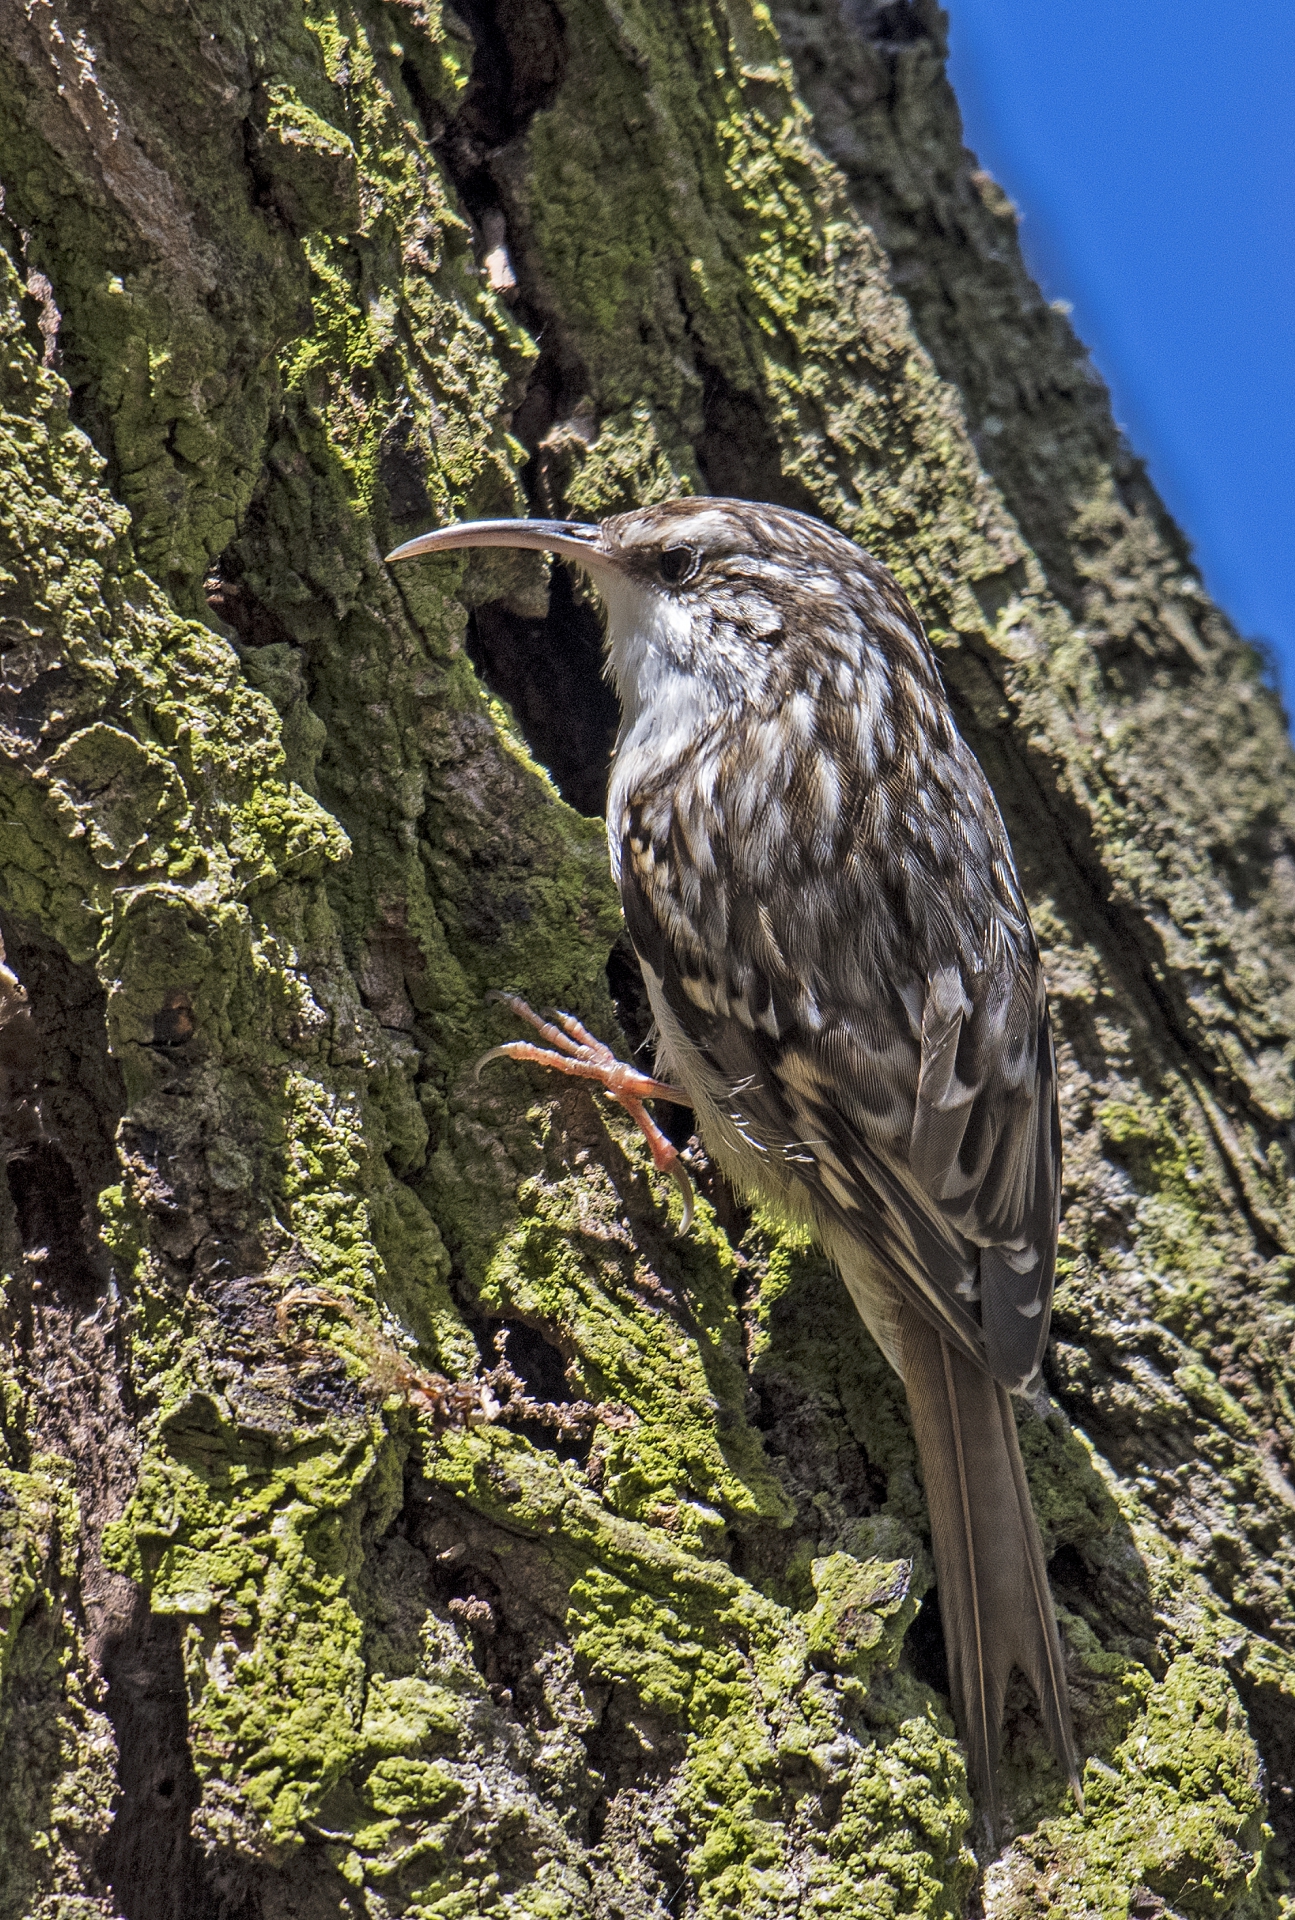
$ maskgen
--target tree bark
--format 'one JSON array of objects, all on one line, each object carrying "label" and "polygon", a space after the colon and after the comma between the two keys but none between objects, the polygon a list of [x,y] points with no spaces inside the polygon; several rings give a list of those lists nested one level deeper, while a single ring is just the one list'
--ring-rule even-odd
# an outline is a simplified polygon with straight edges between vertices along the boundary
[{"label": "tree bark", "polygon": [[[485,1914],[618,1920],[788,1915],[1289,1915],[1295,1748],[1292,1059],[1295,1025],[1291,747],[1261,663],[1211,604],[1073,332],[1024,272],[1010,203],[963,148],[934,0],[466,0],[238,0],[0,0],[0,725],[3,1346],[0,1361],[0,1920],[269,1920]],[[641,1047],[646,1016],[607,871],[600,810],[615,710],[599,675],[597,614],[570,577],[515,553],[383,569],[389,545],[444,518],[537,511],[592,517],[689,490],[776,500],[825,517],[892,567],[927,623],[963,727],[996,786],[1045,948],[1063,1072],[1067,1176],[1049,1403],[1019,1416],[1069,1662],[1087,1803],[1071,1805],[1023,1683],[1009,1703],[1003,1778],[1016,1840],[978,1874],[963,1760],[950,1719],[922,1493],[903,1396],[816,1250],[736,1203],[691,1151],[708,1203],[687,1239],[633,1132],[583,1090],[475,1058],[514,1029],[487,991],[510,987]]]}]

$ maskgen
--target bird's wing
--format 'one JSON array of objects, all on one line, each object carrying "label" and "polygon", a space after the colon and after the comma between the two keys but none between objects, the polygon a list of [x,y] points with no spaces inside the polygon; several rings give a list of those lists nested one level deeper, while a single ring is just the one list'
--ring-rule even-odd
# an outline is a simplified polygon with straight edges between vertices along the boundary
[{"label": "bird's wing", "polygon": [[773,904],[786,890],[764,889],[758,902],[720,862],[708,885],[689,898],[678,882],[683,862],[628,832],[622,848],[621,889],[628,930],[691,1054],[669,1069],[686,1084],[704,1084],[769,1172],[769,1189],[794,1181],[811,1192],[816,1210],[849,1233],[924,1315],[1005,1386],[1020,1389],[1037,1373],[1047,1336],[1055,1260],[1060,1162],[1054,1059],[1040,967],[1023,909],[1013,919],[1025,938],[1000,942],[976,967],[950,961],[918,975],[861,966],[847,883],[835,889],[839,926],[805,927],[813,912],[809,889],[789,895],[783,916]]}]

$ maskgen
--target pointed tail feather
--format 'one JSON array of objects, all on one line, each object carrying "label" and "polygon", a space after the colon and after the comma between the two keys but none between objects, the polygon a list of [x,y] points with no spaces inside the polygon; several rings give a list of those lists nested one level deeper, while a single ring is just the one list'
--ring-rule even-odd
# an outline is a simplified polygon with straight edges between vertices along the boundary
[{"label": "pointed tail feather", "polygon": [[1059,1637],[1039,1533],[1030,1501],[1008,1392],[910,1309],[903,1308],[900,1329],[904,1374],[926,1485],[942,1617],[955,1713],[967,1751],[974,1793],[994,1832],[998,1822],[997,1772],[1005,1694],[1012,1669],[1019,1665],[1035,1688],[1050,1743],[1078,1796],[1078,1773]]}]

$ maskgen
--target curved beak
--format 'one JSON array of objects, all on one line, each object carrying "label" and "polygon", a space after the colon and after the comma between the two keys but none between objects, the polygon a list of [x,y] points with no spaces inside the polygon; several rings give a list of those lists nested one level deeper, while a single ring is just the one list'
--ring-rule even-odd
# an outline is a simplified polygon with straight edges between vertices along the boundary
[{"label": "curved beak", "polygon": [[602,530],[597,524],[529,519],[497,519],[455,524],[428,532],[401,545],[386,556],[387,564],[452,549],[483,547],[511,547],[551,552],[588,566],[591,561],[611,559],[601,548]]}]

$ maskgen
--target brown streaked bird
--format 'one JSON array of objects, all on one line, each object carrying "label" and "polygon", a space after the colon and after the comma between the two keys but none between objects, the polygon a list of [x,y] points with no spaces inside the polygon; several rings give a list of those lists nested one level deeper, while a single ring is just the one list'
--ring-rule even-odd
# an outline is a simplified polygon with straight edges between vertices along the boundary
[{"label": "brown streaked bird", "polygon": [[[994,1832],[1003,1702],[1014,1665],[1032,1680],[1053,1750],[1080,1795],[1059,1635],[1010,1400],[1035,1389],[1049,1329],[1059,1214],[1060,1142],[1055,1066],[1040,960],[1003,823],[982,769],[956,728],[921,624],[888,571],[837,532],[795,511],[722,499],[690,498],[638,510],[597,524],[497,520],[446,527],[398,547],[392,561],[473,545],[547,549],[580,565],[605,601],[609,666],[623,708],[607,808],[612,866],[657,1023],[659,1082],[620,1064],[568,1017],[544,1030],[557,1053],[520,1042],[499,1050],[589,1075],[645,1121],[642,1099],[656,1095],[690,1104],[708,1151],[740,1189],[811,1225],[907,1392],[923,1467],[954,1704],[978,1800]],[[673,1148],[646,1122],[657,1166],[672,1168]]]}]

